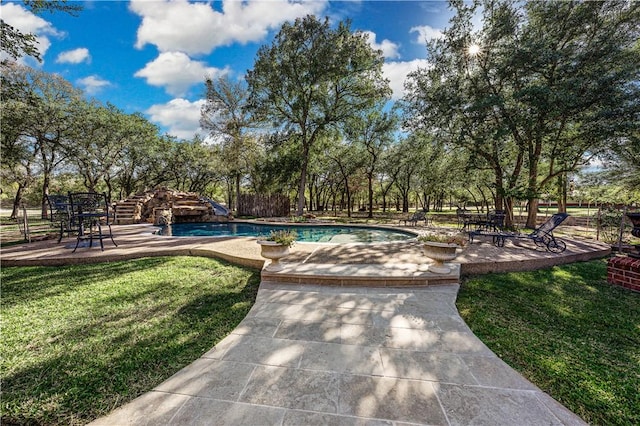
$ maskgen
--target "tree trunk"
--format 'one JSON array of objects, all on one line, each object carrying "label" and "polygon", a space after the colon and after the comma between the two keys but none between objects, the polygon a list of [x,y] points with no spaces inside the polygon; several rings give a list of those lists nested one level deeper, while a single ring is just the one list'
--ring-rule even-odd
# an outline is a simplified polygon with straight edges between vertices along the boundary
[{"label": "tree trunk", "polygon": [[41,206],[41,215],[42,219],[48,219],[48,203],[47,199],[49,194],[50,176],[47,172],[43,177],[42,193]]},{"label": "tree trunk", "polygon": [[403,191],[401,192],[402,196],[402,212],[404,213],[408,213],[409,211],[409,192],[407,191],[405,192]]},{"label": "tree trunk", "polygon": [[111,203],[112,200],[113,186],[111,182],[111,177],[110,179],[109,175],[105,175],[104,180],[107,187],[107,202],[110,203]]},{"label": "tree trunk", "polygon": [[504,203],[503,203],[505,214],[505,219],[504,226],[508,228],[509,228],[513,227],[515,222],[514,221],[513,202],[513,198],[509,197],[504,197],[506,198],[503,198]]},{"label": "tree trunk", "polygon": [[316,177],[311,175],[308,187],[309,191],[309,201],[308,210],[309,212],[313,211],[314,193],[314,186]]},{"label": "tree trunk", "polygon": [[490,204],[481,186],[477,185],[476,186],[476,187],[481,194],[483,202],[483,205],[486,206],[487,210],[487,213],[490,209]]},{"label": "tree trunk", "polygon": [[16,219],[17,217],[19,208],[22,201],[24,191],[26,187],[26,186],[20,183],[19,183],[13,203],[12,212],[10,218],[11,219]]},{"label": "tree trunk", "polygon": [[471,189],[467,187],[466,189],[467,191],[470,195],[476,208],[477,213],[480,213],[478,205],[478,201],[474,194],[471,190]]},{"label": "tree trunk", "polygon": [[526,227],[531,228],[536,228],[538,204],[539,200],[537,177],[538,179],[538,168],[540,157],[542,143],[540,141],[536,141],[534,145],[529,147],[529,169],[527,193],[528,193],[529,209],[527,219]]},{"label": "tree trunk", "polygon": [[241,177],[240,173],[236,173],[235,180],[235,210],[236,214],[238,213],[239,205],[238,205],[240,197],[240,183]]},{"label": "tree trunk", "polygon": [[373,176],[372,174],[368,174],[368,198],[369,196],[368,205],[368,218],[373,218],[373,198],[374,194],[373,183]]},{"label": "tree trunk", "polygon": [[344,183],[345,181],[345,189],[347,200],[347,215],[350,219],[352,216],[352,207],[351,194],[348,183],[348,181],[345,177]]},{"label": "tree trunk", "polygon": [[298,188],[297,216],[302,216],[304,212],[305,202],[305,194],[307,174],[308,162],[309,148],[308,144],[304,144],[303,153],[302,165],[301,170],[300,180]]},{"label": "tree trunk", "polygon": [[566,213],[567,195],[567,177],[566,173],[561,173],[558,177],[558,190],[559,196],[557,201],[558,207],[558,213]]},{"label": "tree trunk", "polygon": [[528,200],[528,206],[529,206],[527,214],[527,220],[526,227],[530,228],[535,229],[537,225],[537,212],[539,203],[539,199],[537,197],[533,197]]}]

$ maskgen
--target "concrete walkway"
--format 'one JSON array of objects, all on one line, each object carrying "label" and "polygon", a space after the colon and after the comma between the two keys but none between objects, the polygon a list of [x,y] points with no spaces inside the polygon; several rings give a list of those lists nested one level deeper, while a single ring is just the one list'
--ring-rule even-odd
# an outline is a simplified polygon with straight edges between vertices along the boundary
[{"label": "concrete walkway", "polygon": [[402,425],[417,424],[440,425],[572,425],[585,424],[580,419],[512,370],[475,337],[460,318],[454,305],[458,285],[405,289],[272,285],[262,283],[255,306],[235,331],[199,359],[148,393],[96,421],[91,425]]}]

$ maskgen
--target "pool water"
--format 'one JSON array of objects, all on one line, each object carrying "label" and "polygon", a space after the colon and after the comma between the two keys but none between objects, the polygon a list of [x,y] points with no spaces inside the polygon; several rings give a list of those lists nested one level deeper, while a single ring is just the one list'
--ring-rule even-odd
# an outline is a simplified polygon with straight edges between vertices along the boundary
[{"label": "pool water", "polygon": [[186,223],[184,224],[176,224],[162,227],[157,233],[161,235],[180,236],[202,236],[225,237],[233,236],[254,237],[268,236],[272,230],[295,230],[298,234],[297,241],[302,242],[331,243],[362,243],[385,242],[409,240],[417,236],[410,232],[380,228],[350,226],[328,225],[275,225],[244,223]]}]

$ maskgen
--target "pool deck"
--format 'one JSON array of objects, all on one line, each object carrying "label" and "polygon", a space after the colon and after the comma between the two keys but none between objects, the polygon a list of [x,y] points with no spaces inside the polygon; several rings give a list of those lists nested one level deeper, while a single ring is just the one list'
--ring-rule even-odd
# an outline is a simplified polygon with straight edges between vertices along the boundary
[{"label": "pool deck", "polygon": [[[449,275],[432,274],[418,242],[334,245],[297,243],[281,272],[262,271],[262,280],[255,305],[235,330],[212,349],[149,392],[96,420],[93,425],[328,425],[453,425],[476,424],[507,425],[584,425],[579,418],[504,363],[475,336],[460,317],[455,306],[460,274],[469,274],[532,269],[607,256],[611,248],[598,242],[566,240],[568,249],[560,255],[548,253],[527,241],[508,242],[504,248],[496,248],[488,241],[476,241],[460,252]],[[58,265],[111,261],[162,255],[201,255],[261,269],[264,263],[254,238],[161,237],[153,234],[154,227],[147,225],[121,225],[113,228],[118,248],[105,240],[105,248],[80,248],[72,254],[76,239],[45,241],[3,248],[0,257],[2,265]]]},{"label": "pool deck", "polygon": [[[113,261],[152,256],[179,255],[190,255],[220,258],[235,264],[262,269],[265,261],[260,255],[260,247],[256,242],[256,238],[244,237],[176,237],[154,235],[157,227],[146,224],[113,226],[114,238],[119,247],[114,246],[109,239],[104,241],[105,250],[101,251],[97,242],[92,248],[80,247],[74,254],[75,238],[65,238],[58,244],[55,239],[9,246],[0,250],[0,261],[2,266],[48,265],[52,266]],[[321,283],[322,278],[340,277],[347,279],[361,276],[367,278],[375,277],[391,279],[398,276],[398,285],[402,285],[400,277],[412,277],[412,282],[406,285],[418,285],[420,276],[428,278],[435,274],[428,272],[429,261],[422,252],[422,245],[415,241],[362,244],[355,243],[337,244],[297,243],[290,249],[291,255],[284,260],[285,270],[277,273],[266,273],[264,277],[271,281],[288,276],[296,276],[317,280],[311,283]],[[476,237],[473,243],[459,251],[452,268],[459,264],[459,275],[465,275],[529,270],[604,257],[610,253],[610,246],[593,240],[562,239],[567,243],[566,252],[559,254],[550,253],[527,240],[508,240],[503,248],[494,247],[490,240]],[[423,230],[428,228],[395,227],[396,229]],[[373,282],[379,286],[388,284]]]}]

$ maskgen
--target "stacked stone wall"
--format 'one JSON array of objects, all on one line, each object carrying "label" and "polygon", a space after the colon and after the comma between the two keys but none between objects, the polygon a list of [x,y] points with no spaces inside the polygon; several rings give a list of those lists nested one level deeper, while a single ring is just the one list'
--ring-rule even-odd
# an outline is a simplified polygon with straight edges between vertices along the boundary
[{"label": "stacked stone wall", "polygon": [[212,205],[207,199],[202,198],[196,193],[178,191],[166,188],[160,188],[135,195],[119,204],[127,204],[136,203],[134,208],[129,207],[130,222],[125,223],[153,223],[157,225],[162,225],[172,223],[199,222],[213,222],[228,221],[230,217],[216,215]]}]

